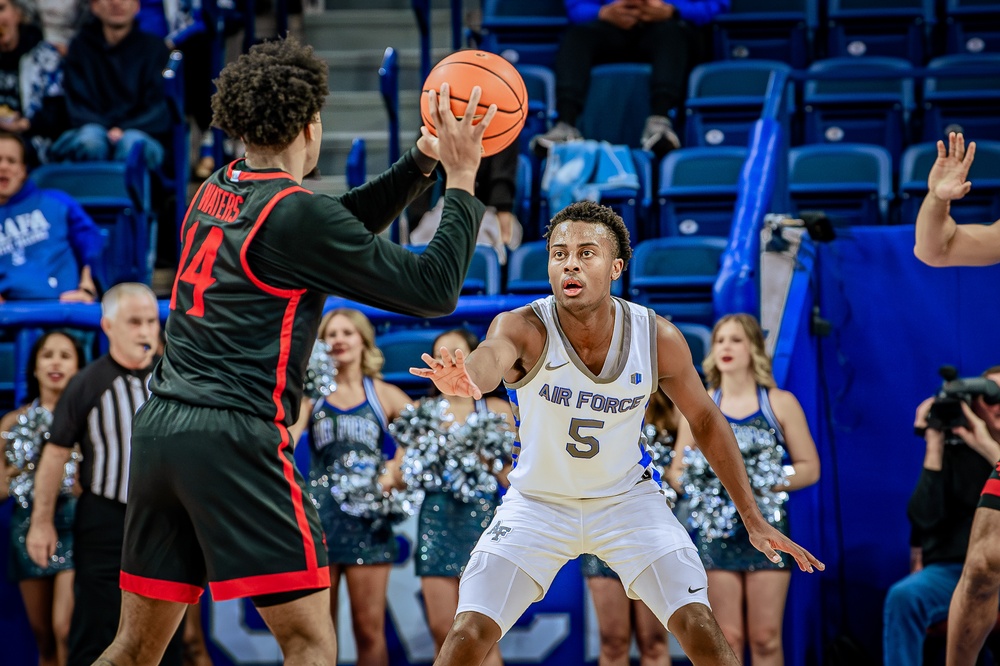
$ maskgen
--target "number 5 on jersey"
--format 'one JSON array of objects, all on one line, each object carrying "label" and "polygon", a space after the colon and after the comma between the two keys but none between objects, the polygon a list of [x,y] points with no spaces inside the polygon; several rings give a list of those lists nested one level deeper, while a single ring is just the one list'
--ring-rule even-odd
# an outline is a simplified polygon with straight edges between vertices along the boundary
[{"label": "number 5 on jersey", "polygon": [[572,418],[570,422],[569,431],[569,436],[575,441],[567,443],[566,449],[570,456],[577,458],[589,459],[594,457],[598,454],[600,447],[599,439],[591,435],[584,435],[580,433],[581,428],[603,428],[605,422],[600,420],[588,419]]},{"label": "number 5 on jersey", "polygon": [[223,239],[223,230],[219,227],[212,227],[189,262],[185,265],[196,238],[199,222],[195,221],[188,230],[185,236],[182,255],[178,274],[173,287],[170,309],[175,309],[176,303],[178,283],[183,282],[193,285],[192,304],[185,314],[201,318],[204,314],[204,291],[216,281],[212,273],[218,250]]}]

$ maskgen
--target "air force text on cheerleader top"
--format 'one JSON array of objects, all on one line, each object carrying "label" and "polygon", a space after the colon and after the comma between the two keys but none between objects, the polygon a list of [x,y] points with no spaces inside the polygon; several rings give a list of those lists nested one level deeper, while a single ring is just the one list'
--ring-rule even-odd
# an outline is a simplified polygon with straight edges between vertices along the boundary
[{"label": "air force text on cheerleader top", "polygon": [[588,391],[580,391],[576,392],[572,389],[559,386],[551,386],[546,382],[541,388],[538,395],[553,404],[579,409],[588,408],[595,412],[608,413],[624,413],[637,408],[644,404],[648,396],[644,394],[631,398],[624,398],[614,397]]}]

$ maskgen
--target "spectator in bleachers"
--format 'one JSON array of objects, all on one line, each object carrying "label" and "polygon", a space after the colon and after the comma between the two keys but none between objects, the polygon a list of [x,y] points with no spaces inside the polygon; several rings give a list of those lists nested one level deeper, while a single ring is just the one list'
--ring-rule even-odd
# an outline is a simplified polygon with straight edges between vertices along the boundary
[{"label": "spectator in bleachers", "polygon": [[[73,526],[76,504],[76,461],[66,467],[55,511],[55,522],[58,538],[55,555],[42,568],[30,559],[25,546],[25,537],[29,529],[33,491],[34,465],[48,436],[54,409],[67,384],[85,362],[79,342],[65,332],[53,331],[41,336],[31,348],[27,370],[28,388],[26,405],[5,415],[0,422],[0,478],[6,483],[15,503],[11,518],[9,576],[18,582],[24,605],[39,654],[39,666],[65,666],[67,657],[69,629],[73,605]],[[7,455],[17,465],[7,465]]]},{"label": "spectator in bleachers", "polygon": [[[722,317],[712,330],[712,347],[703,364],[710,394],[729,421],[744,458],[752,488],[767,520],[785,535],[789,530],[786,510],[787,492],[812,485],[819,479],[820,461],[801,406],[793,393],[776,388],[759,321],[749,314],[735,314]],[[730,498],[694,441],[689,423],[682,421],[677,438],[678,454],[670,471],[670,481],[679,494],[687,493],[691,515],[689,526],[697,530],[696,542],[709,577],[708,597],[713,611],[733,651],[741,658],[748,645],[753,666],[783,664],[782,630],[784,609],[790,580],[790,559],[784,555],[777,563],[761,555],[751,542]]]},{"label": "spectator in bleachers", "polygon": [[[431,395],[423,400],[413,413],[406,414],[393,424],[393,433],[398,445],[406,449],[403,462],[406,478],[425,492],[418,519],[416,550],[414,556],[416,574],[420,579],[427,620],[435,645],[435,652],[440,651],[457,612],[459,596],[459,580],[467,565],[474,546],[492,520],[498,500],[498,484],[505,486],[510,464],[514,419],[509,403],[501,397],[485,396],[478,400],[466,397],[444,396],[432,386]],[[459,348],[467,355],[479,345],[479,339],[471,330],[461,328],[444,332],[436,338],[429,351],[435,356],[443,346],[453,353]],[[482,666],[501,666],[503,662],[498,645],[493,645]],[[428,430],[448,441],[445,445],[426,446]],[[457,462],[457,468],[446,467]]]},{"label": "spectator in bleachers", "polygon": [[162,37],[168,49],[181,51],[184,59],[184,102],[186,115],[195,122],[201,136],[198,159],[194,168],[194,176],[202,181],[216,169],[213,154],[214,135],[211,129],[211,113],[210,99],[213,91],[212,86],[213,68],[205,65],[211,59],[211,37],[204,22],[201,4],[198,0],[143,0],[137,19],[137,27],[144,32]]},{"label": "spectator in bleachers", "polygon": [[147,167],[154,170],[164,161],[163,140],[169,131],[171,122],[162,79],[162,71],[167,63],[169,53],[162,39],[137,30],[135,19],[139,6],[138,0],[91,0],[90,8],[94,18],[86,23],[71,43],[66,60],[64,82],[71,129],[61,135],[50,150],[52,159],[76,161],[124,160],[136,142],[144,142],[144,156]]},{"label": "spectator in bleachers", "polygon": [[555,65],[557,125],[533,139],[535,149],[547,151],[554,143],[583,139],[575,124],[583,110],[590,82],[590,70],[594,65],[619,62],[646,62],[652,65],[650,85],[651,115],[647,118],[641,139],[642,147],[661,155],[681,145],[668,114],[683,105],[691,62],[692,42],[696,39],[692,26],[706,26],[717,14],[729,10],[730,0],[676,0],[670,3],[659,0],[564,0],[570,24],[559,49]]},{"label": "spectator in bleachers", "polygon": [[[974,407],[976,424],[943,432],[940,421],[928,416],[935,398],[931,397],[922,402],[916,410],[914,427],[923,431],[926,445],[922,471],[908,505],[907,514],[911,524],[911,573],[888,589],[884,608],[883,641],[885,663],[901,666],[918,666],[923,663],[923,643],[928,627],[947,618],[951,599],[962,570],[980,492],[1000,455],[1000,422],[989,415],[992,408],[977,400]],[[1000,365],[985,370],[983,377],[1000,382]]]},{"label": "spectator in bleachers", "polygon": [[[335,391],[312,407],[309,420],[310,454],[309,489],[325,534],[330,573],[330,611],[336,623],[340,578],[346,579],[359,666],[389,666],[385,629],[385,608],[389,573],[399,551],[389,516],[381,512],[390,504],[371,500],[367,492],[388,494],[398,483],[398,468],[404,450],[396,447],[388,433],[388,425],[411,400],[399,387],[382,381],[380,371],[385,359],[375,344],[375,329],[359,310],[345,308],[329,311],[321,321],[318,338],[327,344],[337,372]],[[309,401],[303,401],[304,410],[309,408]]]},{"label": "spectator in bleachers", "polygon": [[44,161],[48,147],[69,125],[62,83],[62,58],[56,46],[44,40],[42,30],[36,25],[25,22],[25,14],[18,0],[0,0],[0,128],[25,135],[32,158],[36,157]]},{"label": "spectator in bleachers", "polygon": [[64,301],[93,302],[98,294],[91,269],[100,261],[104,241],[95,223],[69,195],[58,191],[40,189],[27,178],[24,141],[19,135],[0,129],[0,300],[58,299]]},{"label": "spectator in bleachers", "polygon": [[88,14],[85,0],[21,0],[25,14],[29,15],[32,23],[39,25],[42,31],[44,40],[53,46],[63,58],[67,53],[70,42],[79,30]]},{"label": "spectator in bleachers", "polygon": [[[477,244],[491,246],[496,252],[501,264],[506,263],[508,249],[513,250],[520,246],[523,234],[523,228],[515,213],[519,145],[516,141],[497,154],[482,158],[476,177],[475,196],[487,206],[477,238]],[[418,221],[416,228],[411,230],[409,240],[411,244],[420,245],[428,243],[438,228],[443,210],[444,196],[440,197],[434,207],[429,208],[432,191],[428,189],[412,202],[406,213]]]}]

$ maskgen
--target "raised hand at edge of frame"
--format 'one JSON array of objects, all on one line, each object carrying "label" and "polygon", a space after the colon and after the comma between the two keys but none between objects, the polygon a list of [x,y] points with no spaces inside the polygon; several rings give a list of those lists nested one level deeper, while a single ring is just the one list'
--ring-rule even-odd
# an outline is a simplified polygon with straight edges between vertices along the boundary
[{"label": "raised hand at edge of frame", "polygon": [[446,347],[440,347],[441,359],[437,359],[426,353],[422,354],[421,359],[427,364],[426,368],[410,367],[410,374],[430,379],[443,394],[459,397],[471,397],[478,400],[482,397],[482,392],[469,375],[465,362],[465,356],[462,350],[455,350],[454,356]]},{"label": "raised hand at edge of frame", "polygon": [[959,200],[970,191],[972,184],[966,179],[973,161],[976,149],[976,142],[971,142],[966,146],[963,133],[950,132],[948,138],[948,145],[947,149],[942,139],[937,142],[938,155],[928,175],[928,188],[933,195],[944,201]]}]

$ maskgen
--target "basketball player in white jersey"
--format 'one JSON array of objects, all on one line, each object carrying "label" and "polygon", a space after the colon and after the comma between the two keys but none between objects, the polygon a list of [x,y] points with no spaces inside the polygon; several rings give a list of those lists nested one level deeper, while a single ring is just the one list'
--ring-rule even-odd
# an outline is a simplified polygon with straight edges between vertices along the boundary
[{"label": "basketball player in white jersey", "polygon": [[618,573],[630,597],[641,599],[677,638],[693,664],[739,664],[711,613],[707,593],[707,576],[690,537],[668,508],[640,435],[646,405],[659,384],[691,424],[696,440],[734,500],[756,547],[775,560],[778,550],[790,553],[805,572],[825,568],[817,559],[769,525],[758,511],[731,427],[704,389],[682,334],[671,324],[648,309],[610,296],[610,283],[621,275],[631,254],[628,231],[620,217],[607,207],[585,201],[570,205],[554,217],[546,233],[549,247],[549,277],[554,295],[497,316],[485,341],[467,357],[441,349],[441,361],[423,354],[427,367],[410,371],[432,380],[445,395],[478,397],[505,381],[519,431],[509,489],[491,524],[479,540],[461,581],[458,614],[435,665],[477,665],[533,601],[541,599],[561,566],[582,553],[595,553]]}]

